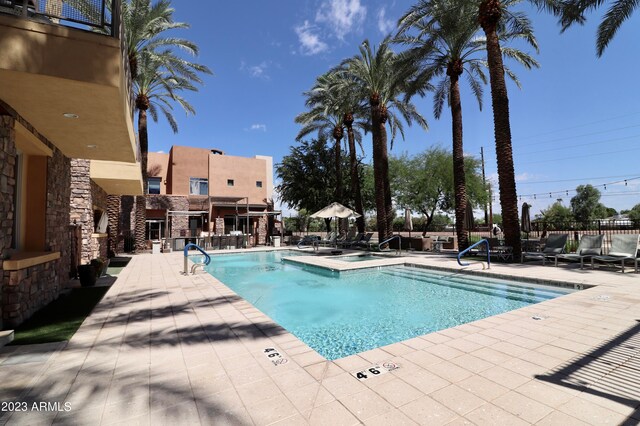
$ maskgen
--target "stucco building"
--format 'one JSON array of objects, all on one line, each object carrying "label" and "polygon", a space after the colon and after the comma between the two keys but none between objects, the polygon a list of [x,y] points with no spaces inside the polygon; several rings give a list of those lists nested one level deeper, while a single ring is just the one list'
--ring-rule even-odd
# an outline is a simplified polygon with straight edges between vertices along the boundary
[{"label": "stucco building", "polygon": [[[79,262],[84,263],[101,251],[93,214],[104,206],[107,194],[141,194],[142,187],[138,149],[133,130],[131,84],[123,38],[123,28],[118,19],[121,1],[95,2],[104,11],[98,16],[84,16],[77,9],[53,7],[62,3],[53,1],[0,1],[0,150],[0,329],[14,328],[39,309],[59,296]],[[108,34],[96,33],[95,28]]]},{"label": "stucco building", "polygon": [[[173,146],[169,153],[148,153],[147,236],[149,240],[172,239],[213,234],[220,235],[239,233],[247,235],[247,245],[260,245],[268,242],[267,235],[275,232],[274,217],[279,213],[273,211],[273,163],[271,157],[258,155],[251,158],[227,155],[220,150],[179,146]],[[179,248],[182,242],[172,248]]]}]

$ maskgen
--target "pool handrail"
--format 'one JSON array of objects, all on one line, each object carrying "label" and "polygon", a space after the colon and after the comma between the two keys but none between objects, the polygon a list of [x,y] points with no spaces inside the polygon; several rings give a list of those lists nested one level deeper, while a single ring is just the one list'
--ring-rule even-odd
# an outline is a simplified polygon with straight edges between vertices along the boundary
[{"label": "pool handrail", "polygon": [[378,250],[381,250],[381,246],[384,244],[385,244],[396,238],[398,238],[399,241],[398,250],[396,250],[397,254],[400,255],[401,253],[401,235],[399,234],[397,234],[383,241],[378,244]]},{"label": "pool handrail", "polygon": [[464,250],[458,253],[457,257],[457,261],[460,266],[467,266],[471,265],[469,263],[465,263],[463,264],[460,259],[461,259],[462,254],[463,255],[480,244],[485,243],[487,247],[487,269],[490,269],[490,247],[489,242],[487,239],[483,239],[479,241],[468,247]]},{"label": "pool handrail", "polygon": [[187,243],[183,249],[184,257],[184,274],[188,276],[188,253],[189,249],[193,247],[202,254],[204,255],[204,262],[195,262],[191,269],[191,273],[194,274],[197,267],[201,266],[202,267],[209,265],[211,261],[210,255],[205,252],[201,247],[196,244],[192,243]]}]

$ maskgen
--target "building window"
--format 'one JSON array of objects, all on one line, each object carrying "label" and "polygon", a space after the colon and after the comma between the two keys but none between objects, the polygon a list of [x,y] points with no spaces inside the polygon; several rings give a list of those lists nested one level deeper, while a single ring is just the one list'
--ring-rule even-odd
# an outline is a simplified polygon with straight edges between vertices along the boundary
[{"label": "building window", "polygon": [[161,178],[159,177],[149,177],[147,181],[148,185],[148,194],[161,194],[160,190]]},{"label": "building window", "polygon": [[262,181],[256,181],[256,187],[258,188],[262,188],[263,184],[262,185]]},{"label": "building window", "polygon": [[227,182],[227,186],[233,187],[234,185],[234,180],[232,179],[228,179]]},{"label": "building window", "polygon": [[190,178],[190,195],[208,195],[208,179],[204,178]]}]

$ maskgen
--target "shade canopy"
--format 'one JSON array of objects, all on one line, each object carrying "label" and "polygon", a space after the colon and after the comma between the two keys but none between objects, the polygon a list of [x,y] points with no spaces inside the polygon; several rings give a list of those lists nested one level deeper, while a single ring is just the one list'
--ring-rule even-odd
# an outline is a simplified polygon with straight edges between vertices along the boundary
[{"label": "shade canopy", "polygon": [[361,216],[361,215],[345,206],[336,202],[334,202],[322,209],[309,216],[315,218],[331,218],[335,217],[342,218],[357,218]]},{"label": "shade canopy", "polygon": [[527,234],[531,232],[530,206],[525,202],[522,206],[521,219],[521,231]]}]

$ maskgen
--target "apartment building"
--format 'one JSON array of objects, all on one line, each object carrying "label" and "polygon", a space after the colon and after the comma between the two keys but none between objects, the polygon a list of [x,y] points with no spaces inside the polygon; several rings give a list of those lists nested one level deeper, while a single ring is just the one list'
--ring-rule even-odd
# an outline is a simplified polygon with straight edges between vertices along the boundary
[{"label": "apartment building", "polygon": [[0,147],[0,329],[15,327],[58,296],[83,256],[82,240],[89,244],[95,231],[94,212],[109,194],[142,194],[142,185],[137,144],[134,136],[131,82],[123,39],[123,28],[118,18],[121,7],[121,0],[97,0],[93,2],[99,12],[89,16],[56,0],[0,0]]},{"label": "apartment building", "polygon": [[[227,155],[220,150],[180,146],[173,146],[169,153],[148,153],[147,236],[148,240],[172,239],[213,234],[218,235],[241,233],[248,236],[247,245],[260,245],[268,242],[267,236],[274,232],[274,219],[280,212],[273,212],[273,163],[271,157],[257,155],[251,158]],[[173,246],[178,249],[184,240]]]}]

